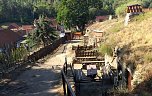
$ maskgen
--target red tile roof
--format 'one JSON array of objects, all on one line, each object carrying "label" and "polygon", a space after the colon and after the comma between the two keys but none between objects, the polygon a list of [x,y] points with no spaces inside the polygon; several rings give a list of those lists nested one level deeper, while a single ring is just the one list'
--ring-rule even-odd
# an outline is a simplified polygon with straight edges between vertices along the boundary
[{"label": "red tile roof", "polygon": [[0,47],[3,47],[5,43],[6,44],[10,44],[18,41],[23,37],[20,36],[16,33],[11,30],[7,29],[3,29],[5,30],[0,30]]},{"label": "red tile roof", "polygon": [[[58,24],[56,19],[54,18],[45,18],[45,20],[49,21],[51,23],[50,26],[51,27],[58,30],[57,28],[59,27],[59,24]],[[38,20],[39,19],[35,20],[37,23]]]},{"label": "red tile roof", "polygon": [[35,27],[32,25],[22,25],[21,29],[27,31],[25,32],[29,32],[32,31]]},{"label": "red tile roof", "polygon": [[19,29],[21,27],[15,23],[11,23],[10,25],[9,23],[8,29]]}]

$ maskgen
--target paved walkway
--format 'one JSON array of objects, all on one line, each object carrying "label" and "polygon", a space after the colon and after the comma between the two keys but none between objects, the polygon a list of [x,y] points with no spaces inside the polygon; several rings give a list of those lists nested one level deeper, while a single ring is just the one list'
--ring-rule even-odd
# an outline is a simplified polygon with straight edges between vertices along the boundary
[{"label": "paved walkway", "polygon": [[[73,55],[73,53],[71,49],[73,43],[69,43],[68,43],[59,47],[55,53],[55,54],[46,57],[49,58],[43,63],[39,61],[30,69],[21,74],[15,81],[9,83],[8,87],[5,88],[5,91],[3,91],[6,95],[3,96],[62,96],[61,94],[63,93],[62,88],[61,75],[60,70],[62,67],[64,63],[65,57],[67,57],[68,62],[71,62]],[[76,43],[74,43],[74,44],[78,44]]]}]

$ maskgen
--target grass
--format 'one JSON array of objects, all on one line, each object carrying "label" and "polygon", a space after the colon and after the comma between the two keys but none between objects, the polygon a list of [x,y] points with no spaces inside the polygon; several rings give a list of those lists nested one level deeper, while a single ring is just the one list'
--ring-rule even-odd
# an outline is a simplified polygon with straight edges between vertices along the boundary
[{"label": "grass", "polygon": [[118,17],[124,17],[126,14],[126,10],[128,5],[141,4],[141,1],[137,0],[127,0],[123,3],[125,4],[122,4],[116,8],[115,12]]},{"label": "grass", "polygon": [[144,13],[137,16],[134,16],[132,19],[132,21],[135,21],[140,22],[147,19],[148,17],[149,19],[152,15],[152,12],[146,12],[148,13]]},{"label": "grass", "polygon": [[152,55],[149,51],[148,53],[144,54],[144,61],[145,63],[149,63],[152,62]]},{"label": "grass", "polygon": [[111,46],[110,45],[102,44],[100,47],[99,51],[100,53],[105,55],[106,54],[112,56],[113,55],[113,51]]},{"label": "grass", "polygon": [[114,22],[116,23],[112,25],[107,31],[109,32],[113,32],[113,33],[121,31],[124,27],[124,23],[121,19],[119,20],[117,21],[119,22]]},{"label": "grass", "polygon": [[[24,59],[26,60],[27,56],[27,50],[25,48],[21,47],[20,48],[12,49],[10,50],[12,51],[6,51],[10,54],[8,55],[4,53],[1,53],[0,51],[0,60],[1,62],[0,63],[1,63],[5,66],[6,65],[12,64],[16,62],[20,61]],[[0,68],[0,69],[3,68],[0,64]]]},{"label": "grass", "polygon": [[113,33],[121,31],[124,27],[124,23],[121,21],[122,22],[118,22],[115,24],[109,29],[107,30],[110,32],[115,32]]},{"label": "grass", "polygon": [[[128,26],[124,26],[123,22],[125,17],[123,17],[123,20],[119,21],[114,20],[110,22],[108,21],[107,21],[100,23],[96,23],[96,26],[93,28],[96,29],[104,30],[105,34],[104,35],[105,40],[102,43],[99,49],[100,53],[104,54],[108,54],[112,55],[112,50],[116,45],[120,47],[122,49],[121,52],[122,53],[124,62],[126,65],[129,64],[133,65],[134,71],[138,71],[141,73],[138,75],[139,74],[135,75],[138,77],[139,76],[143,79],[146,79],[145,76],[147,77],[151,77],[148,75],[148,76],[144,74],[148,73],[147,70],[151,70],[152,58],[152,36],[152,22],[151,24],[152,18],[152,12],[148,12],[138,16],[134,16],[131,21],[132,22],[129,22]],[[147,92],[146,91],[142,93],[138,96],[152,96]],[[152,88],[151,86],[152,84],[150,80],[147,86],[146,85],[147,89],[151,89]],[[138,84],[138,82],[140,80],[135,81],[136,79],[134,78],[133,80],[137,86],[141,84],[142,83]],[[138,89],[142,91],[142,87]],[[138,65],[140,65],[141,66],[137,68]],[[145,71],[142,71],[143,70]]]}]

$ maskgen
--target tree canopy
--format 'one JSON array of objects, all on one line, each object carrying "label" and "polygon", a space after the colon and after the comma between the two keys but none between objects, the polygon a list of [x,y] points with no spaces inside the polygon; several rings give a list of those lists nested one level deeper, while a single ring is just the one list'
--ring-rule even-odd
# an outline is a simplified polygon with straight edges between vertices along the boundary
[{"label": "tree canopy", "polygon": [[78,26],[80,30],[83,30],[84,29],[84,25],[90,20],[96,19],[95,18],[95,16],[104,15],[115,14],[115,11],[117,15],[118,14],[123,12],[125,7],[123,7],[123,5],[126,6],[129,2],[133,2],[133,1],[137,2],[141,2],[142,6],[147,8],[151,8],[152,6],[152,0],[0,0],[0,23],[7,22],[15,22],[28,23],[32,23],[32,22],[35,18],[39,18],[39,15],[44,14],[42,15],[47,15],[48,17],[52,17],[57,18],[60,23],[64,23],[64,25],[68,28],[74,27]]},{"label": "tree canopy", "polygon": [[64,25],[68,28],[75,27],[77,26],[80,30],[81,32],[84,29],[85,25],[86,24],[87,24],[89,20],[91,20],[95,19],[95,16],[102,15],[114,14],[114,9],[112,4],[114,3],[114,0],[61,0],[61,1],[58,8],[57,13],[57,18],[60,23],[64,23]]},{"label": "tree canopy", "polygon": [[56,17],[56,13],[55,9],[53,5],[54,0],[0,0],[0,21],[1,23],[6,22],[15,22],[28,23],[32,23],[30,22],[34,20],[34,19],[39,17],[39,15],[43,14],[48,16],[49,17]]},{"label": "tree canopy", "polygon": [[83,1],[85,0],[78,0],[80,1],[76,0],[62,0],[62,1],[58,10],[57,18],[59,22],[64,23],[67,28],[78,26],[79,29],[82,30],[83,30],[85,25],[87,22],[89,18],[88,15],[89,15],[87,3],[87,0]]},{"label": "tree canopy", "polygon": [[35,28],[36,26],[35,30],[34,30],[32,35],[31,36],[33,40],[34,41],[38,44],[41,43],[45,46],[51,44],[53,40],[54,41],[57,37],[57,34],[54,29],[50,27],[51,22],[43,15],[40,15],[38,20],[35,20],[34,22]]}]

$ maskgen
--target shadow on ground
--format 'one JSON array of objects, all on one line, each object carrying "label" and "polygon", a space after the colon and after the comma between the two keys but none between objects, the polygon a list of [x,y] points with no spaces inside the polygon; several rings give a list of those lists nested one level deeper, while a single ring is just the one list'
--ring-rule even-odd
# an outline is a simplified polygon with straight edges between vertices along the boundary
[{"label": "shadow on ground", "polygon": [[36,67],[35,67],[31,69],[27,71],[26,71],[21,75],[14,81],[11,82],[0,91],[0,96],[61,96],[59,91],[61,91],[61,82],[60,71],[58,70],[47,69],[47,70],[42,68],[40,69],[36,69]]}]

